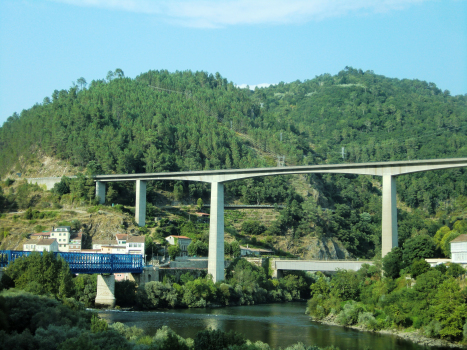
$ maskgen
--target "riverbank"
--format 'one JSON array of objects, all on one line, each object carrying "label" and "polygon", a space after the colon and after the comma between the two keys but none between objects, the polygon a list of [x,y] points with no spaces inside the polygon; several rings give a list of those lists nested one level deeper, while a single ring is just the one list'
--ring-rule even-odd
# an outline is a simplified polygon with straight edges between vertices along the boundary
[{"label": "riverbank", "polygon": [[422,346],[437,347],[445,347],[454,348],[467,349],[467,345],[457,343],[453,343],[442,339],[429,338],[422,334],[420,334],[418,330],[414,329],[405,329],[401,330],[395,329],[370,330],[361,326],[355,325],[343,326],[336,322],[337,315],[329,315],[321,320],[313,320],[313,321],[327,325],[336,326],[367,332],[384,334],[393,335]]}]

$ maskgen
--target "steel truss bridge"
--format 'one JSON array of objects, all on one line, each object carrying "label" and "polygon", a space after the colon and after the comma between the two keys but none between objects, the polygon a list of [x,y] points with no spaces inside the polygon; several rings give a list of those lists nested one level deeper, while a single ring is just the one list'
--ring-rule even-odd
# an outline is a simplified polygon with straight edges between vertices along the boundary
[{"label": "steel truss bridge", "polygon": [[[143,263],[143,255],[119,254],[78,253],[66,252],[53,252],[54,256],[63,258],[68,264],[71,272],[77,274],[93,274],[134,273],[142,273],[144,264]],[[6,267],[9,263],[14,261],[17,259],[28,256],[32,254],[42,254],[42,252],[19,251],[11,250],[0,250],[0,267]]]}]

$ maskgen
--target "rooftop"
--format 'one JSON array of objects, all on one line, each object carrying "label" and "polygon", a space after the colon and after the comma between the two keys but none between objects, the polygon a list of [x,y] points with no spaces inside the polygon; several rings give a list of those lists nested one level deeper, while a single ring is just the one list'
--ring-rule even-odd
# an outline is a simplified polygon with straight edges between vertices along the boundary
[{"label": "rooftop", "polygon": [[166,237],[167,238],[172,237],[180,239],[187,239],[191,240],[192,239],[186,236],[181,236],[171,235]]},{"label": "rooftop", "polygon": [[128,234],[116,234],[117,241],[118,240],[124,240],[128,239]]},{"label": "rooftop", "polygon": [[145,236],[130,236],[127,240],[127,242],[141,243],[145,243]]},{"label": "rooftop", "polygon": [[467,234],[462,234],[460,235],[456,238],[451,241],[451,243],[454,243],[467,242]]},{"label": "rooftop", "polygon": [[55,240],[57,239],[53,238],[51,239],[41,239],[38,241],[37,241],[36,245],[50,245],[57,241]]}]

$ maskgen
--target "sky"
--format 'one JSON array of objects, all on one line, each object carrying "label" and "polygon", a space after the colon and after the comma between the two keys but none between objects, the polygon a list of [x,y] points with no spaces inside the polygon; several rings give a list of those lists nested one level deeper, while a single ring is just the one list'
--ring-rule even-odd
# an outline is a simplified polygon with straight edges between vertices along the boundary
[{"label": "sky", "polygon": [[310,79],[325,73],[336,74],[347,66],[395,78],[417,79],[435,83],[441,90],[449,90],[452,95],[467,94],[467,0],[170,0],[0,0],[0,125],[15,112],[20,113],[52,94],[54,90],[68,89],[81,76],[88,82],[105,78],[109,70],[122,69],[126,76],[134,78],[141,73],[153,70],[218,72],[224,77],[240,86],[278,83]]}]

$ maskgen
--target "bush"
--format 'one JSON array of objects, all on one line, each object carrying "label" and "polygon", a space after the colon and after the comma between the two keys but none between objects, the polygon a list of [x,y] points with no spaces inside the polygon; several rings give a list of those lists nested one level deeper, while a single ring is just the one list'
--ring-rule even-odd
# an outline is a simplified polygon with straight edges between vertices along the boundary
[{"label": "bush", "polygon": [[227,348],[230,346],[234,346],[236,345],[240,346],[246,343],[245,339],[240,335],[232,331],[227,332],[227,333],[220,330],[207,330],[198,332],[194,340],[194,350],[219,350]]},{"label": "bush", "polygon": [[353,325],[357,323],[359,316],[359,312],[360,314],[363,310],[363,306],[360,304],[353,301],[351,301],[345,304],[343,309],[338,315],[336,319],[337,323],[345,326],[348,325]]},{"label": "bush", "polygon": [[358,315],[358,323],[366,328],[370,330],[378,330],[378,324],[375,318],[371,312],[363,312]]},{"label": "bush", "polygon": [[441,325],[439,321],[435,320],[433,320],[425,327],[424,334],[427,336],[433,338],[438,338],[440,334],[441,329]]}]

